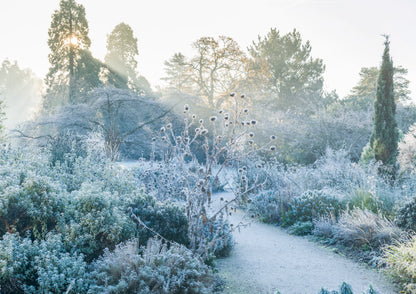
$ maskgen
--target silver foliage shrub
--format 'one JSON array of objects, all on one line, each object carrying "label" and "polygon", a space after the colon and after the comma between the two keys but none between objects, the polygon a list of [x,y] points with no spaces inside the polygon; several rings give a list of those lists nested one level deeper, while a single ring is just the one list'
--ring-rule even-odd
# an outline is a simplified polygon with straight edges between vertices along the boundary
[{"label": "silver foliage shrub", "polygon": [[183,246],[173,245],[169,247],[161,241],[157,239],[150,239],[146,247],[140,252],[137,240],[130,241],[124,244],[119,244],[113,252],[105,251],[104,255],[93,264],[94,270],[91,275],[97,284],[91,288],[91,293],[132,293],[145,294],[149,293],[172,294],[187,293],[191,294],[195,293],[212,293],[213,276],[210,268],[204,264],[202,260],[194,256],[190,250]]}]

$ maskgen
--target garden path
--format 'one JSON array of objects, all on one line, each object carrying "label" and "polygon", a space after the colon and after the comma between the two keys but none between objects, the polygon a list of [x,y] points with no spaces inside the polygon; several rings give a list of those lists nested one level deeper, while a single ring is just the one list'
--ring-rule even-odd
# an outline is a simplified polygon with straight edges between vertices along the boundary
[{"label": "garden path", "polygon": [[[367,291],[370,285],[381,294],[399,293],[392,284],[379,272],[366,266],[354,262],[302,237],[290,235],[280,228],[275,226],[257,222],[253,222],[248,226],[232,234],[236,244],[230,256],[216,261],[220,276],[227,282],[225,293],[246,294],[264,294],[280,292],[282,294],[317,294],[322,287],[331,290],[338,289],[344,280],[352,286],[354,293],[360,294]],[[230,222],[235,225],[241,222],[246,222],[244,215],[240,210],[228,217]],[[215,198],[233,199],[231,193],[226,192],[214,194]]]}]

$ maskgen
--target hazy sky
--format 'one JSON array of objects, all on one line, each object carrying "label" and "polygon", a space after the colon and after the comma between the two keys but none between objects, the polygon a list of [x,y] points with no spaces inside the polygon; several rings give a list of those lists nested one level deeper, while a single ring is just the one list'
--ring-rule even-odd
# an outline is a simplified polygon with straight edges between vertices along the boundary
[{"label": "hazy sky", "polygon": [[[303,40],[310,40],[312,47],[312,55],[323,59],[326,65],[325,80],[327,90],[336,89],[340,96],[345,96],[358,80],[360,67],[380,65],[384,39],[379,35],[388,33],[391,38],[391,53],[394,63],[409,69],[408,77],[411,82],[412,97],[416,97],[416,39],[413,34],[416,27],[416,0],[254,0],[149,0],[145,1],[131,0],[78,0],[86,9],[92,43],[91,49],[94,56],[102,60],[106,52],[106,37],[118,23],[124,22],[130,25],[138,39],[139,53],[139,72],[147,78],[153,86],[160,84],[160,78],[164,75],[163,62],[168,59],[176,52],[181,52],[188,56],[192,55],[191,43],[200,37],[224,35],[234,38],[245,50],[258,35],[264,35],[274,26],[284,34],[295,28],[300,32]],[[30,68],[43,78],[49,66],[47,57],[49,50],[47,46],[48,32],[53,11],[59,7],[59,0],[18,0],[12,1],[0,0],[0,60],[7,58],[18,61],[21,67]]]}]

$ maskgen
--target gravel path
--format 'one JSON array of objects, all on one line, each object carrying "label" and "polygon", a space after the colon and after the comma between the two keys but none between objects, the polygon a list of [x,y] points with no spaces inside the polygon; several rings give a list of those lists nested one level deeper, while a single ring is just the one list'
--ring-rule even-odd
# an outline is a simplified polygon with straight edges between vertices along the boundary
[{"label": "gravel path", "polygon": [[[253,222],[248,227],[242,228],[240,232],[234,232],[233,236],[236,243],[230,257],[217,260],[216,264],[220,274],[227,282],[225,293],[251,294],[274,293],[278,290],[282,294],[317,294],[322,287],[331,290],[338,289],[344,280],[351,285],[355,293],[360,294],[368,290],[370,284],[381,294],[398,293],[382,274],[373,269],[356,263],[342,256],[336,254],[304,238],[290,235],[278,227],[257,222]],[[237,224],[244,220],[241,211],[230,216],[230,223]],[[231,197],[231,193],[219,193],[214,196],[227,199]]]}]

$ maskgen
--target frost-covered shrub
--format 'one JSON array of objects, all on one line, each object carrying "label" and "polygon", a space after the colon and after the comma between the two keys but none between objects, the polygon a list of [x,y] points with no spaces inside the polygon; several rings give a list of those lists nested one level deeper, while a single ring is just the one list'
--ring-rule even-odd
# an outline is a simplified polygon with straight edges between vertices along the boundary
[{"label": "frost-covered shrub", "polygon": [[200,258],[192,254],[192,252],[183,246],[171,245],[169,248],[158,239],[150,239],[146,247],[140,252],[137,241],[130,241],[125,244],[118,245],[113,252],[106,250],[103,256],[96,261],[93,266],[94,268],[92,275],[97,284],[91,289],[91,293],[138,293],[142,294],[153,293],[179,294],[180,293],[211,293],[213,277],[210,269],[203,262]]},{"label": "frost-covered shrub", "polygon": [[86,293],[89,287],[90,282],[87,270],[87,265],[82,256],[76,253],[73,254],[67,253],[59,235],[54,235],[48,234],[46,240],[34,241],[27,237],[23,238],[16,234],[10,234],[6,233],[2,238],[0,242],[0,284],[2,293],[63,293],[69,289],[77,293]]},{"label": "frost-covered shrub", "polygon": [[398,144],[399,153],[398,156],[398,161],[400,165],[401,170],[409,172],[414,173],[416,169],[416,124],[413,124],[409,129],[408,133],[405,134],[403,138]]},{"label": "frost-covered shrub", "polygon": [[315,219],[313,222],[314,227],[312,231],[313,235],[321,237],[328,239],[332,238],[334,234],[334,226],[336,222],[336,220],[334,216],[322,216],[322,217]]},{"label": "frost-covered shrub", "polygon": [[383,262],[387,265],[387,272],[391,275],[393,279],[399,283],[402,288],[403,292],[408,294],[415,293],[416,289],[416,236],[413,236],[410,240],[399,242],[393,245],[390,245],[384,248]]},{"label": "frost-covered shrub", "polygon": [[[184,209],[174,204],[168,202],[162,203],[157,203],[154,197],[149,196],[137,198],[134,203],[130,206],[135,216],[139,217],[144,224],[156,232],[164,238],[182,244],[187,245],[189,244],[188,233],[188,223]],[[139,224],[137,224],[137,233],[139,237],[140,244],[145,245],[149,238],[153,237],[153,233]]]},{"label": "frost-covered shrub", "polygon": [[390,221],[384,217],[367,210],[362,210],[358,208],[354,208],[353,210],[344,212],[340,217],[337,224],[335,226],[335,239],[344,244],[359,247],[367,247],[371,248],[378,247],[384,244],[391,243],[394,239],[399,239],[402,233],[401,230]]},{"label": "frost-covered shrub", "polygon": [[292,234],[300,236],[306,235],[311,233],[313,229],[313,224],[311,221],[308,221],[304,222],[296,222],[291,226],[290,226],[288,231]]},{"label": "frost-covered shrub", "polygon": [[80,190],[72,192],[69,198],[69,202],[66,214],[67,222],[63,225],[62,232],[67,246],[78,252],[85,254],[88,260],[98,257],[103,252],[104,248],[108,248],[113,249],[116,244],[134,237],[135,231],[135,224],[129,217],[123,208],[117,195],[104,190],[101,185],[85,183]]},{"label": "frost-covered shrub", "polygon": [[289,203],[286,219],[285,218],[286,225],[291,225],[297,222],[312,222],[316,218],[333,215],[336,217],[339,215],[344,208],[344,204],[336,198],[328,195],[320,191],[306,191],[301,197],[292,199]]},{"label": "frost-covered shrub", "polygon": [[251,205],[250,203],[249,207],[249,211],[255,215],[259,216],[260,220],[267,223],[281,223],[283,218],[288,208],[289,199],[281,199],[285,196],[280,196],[278,191],[274,191],[266,190],[268,191],[263,191],[252,197]]},{"label": "frost-covered shrub", "polygon": [[63,165],[70,170],[72,169],[75,160],[79,157],[86,157],[87,155],[86,147],[81,137],[77,136],[73,133],[66,131],[58,134],[50,139],[48,143],[48,147],[50,158],[50,163],[54,166],[59,161]]},{"label": "frost-covered shrub", "polygon": [[397,223],[399,227],[416,232],[416,198],[413,198],[412,200],[406,203],[401,207],[397,213],[396,219],[396,223]]},{"label": "frost-covered shrub", "polygon": [[0,236],[7,232],[11,233],[16,232],[23,233],[28,231],[32,232],[34,236],[40,238],[55,227],[65,209],[66,199],[65,191],[57,184],[51,181],[49,177],[21,171],[20,174],[9,174],[0,185]]}]

